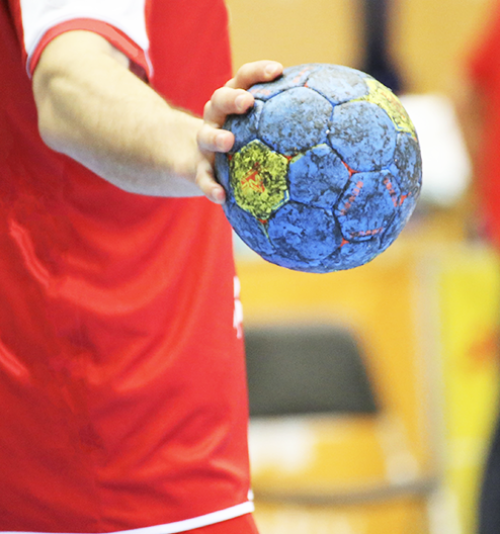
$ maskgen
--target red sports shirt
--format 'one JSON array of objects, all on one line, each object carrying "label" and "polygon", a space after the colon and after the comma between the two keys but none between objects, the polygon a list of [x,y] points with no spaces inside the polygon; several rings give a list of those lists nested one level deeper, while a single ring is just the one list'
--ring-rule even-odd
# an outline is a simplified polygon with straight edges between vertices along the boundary
[{"label": "red sports shirt", "polygon": [[141,534],[167,534],[199,527],[250,512],[247,448],[247,399],[242,341],[235,323],[235,280],[230,229],[221,209],[203,198],[165,199],[125,193],[71,160],[48,149],[39,138],[30,77],[44,46],[59,33],[71,29],[88,29],[103,35],[132,60],[136,70],[146,72],[152,85],[172,103],[199,114],[212,92],[230,77],[226,10],[221,0],[153,0],[146,11],[144,0],[0,0],[0,531],[91,533],[142,529]]}]

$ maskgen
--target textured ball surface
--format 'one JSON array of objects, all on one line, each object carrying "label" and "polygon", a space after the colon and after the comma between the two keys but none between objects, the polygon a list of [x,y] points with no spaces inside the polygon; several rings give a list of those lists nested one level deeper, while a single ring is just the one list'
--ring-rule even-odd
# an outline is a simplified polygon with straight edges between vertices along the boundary
[{"label": "textured ball surface", "polygon": [[247,114],[229,116],[224,127],[235,134],[235,144],[229,153],[216,155],[216,174],[227,195],[224,211],[234,230],[247,245],[268,261],[295,270],[321,273],[352,268],[365,264],[387,249],[400,233],[414,210],[421,188],[421,156],[415,128],[402,105],[392,92],[369,75],[347,67],[323,64],[307,64],[285,69],[284,75],[274,82],[255,85],[250,90],[255,98],[255,105]]}]

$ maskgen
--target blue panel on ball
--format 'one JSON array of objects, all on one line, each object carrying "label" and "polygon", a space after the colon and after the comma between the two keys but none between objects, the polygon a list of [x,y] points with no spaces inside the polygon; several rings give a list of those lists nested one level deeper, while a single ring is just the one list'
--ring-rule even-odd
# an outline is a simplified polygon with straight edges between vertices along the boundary
[{"label": "blue panel on ball", "polygon": [[288,68],[284,70],[283,76],[272,82],[253,85],[250,91],[256,98],[265,101],[273,97],[282,92],[295,87],[303,86],[307,80],[310,74],[319,68],[320,64],[305,64]]},{"label": "blue panel on ball", "polygon": [[307,82],[307,87],[316,90],[334,104],[339,104],[368,95],[370,89],[365,82],[367,75],[359,71],[347,67],[332,65],[326,65],[312,73]]},{"label": "blue panel on ball", "polygon": [[235,137],[235,143],[230,152],[234,153],[240,150],[244,146],[257,138],[258,123],[262,110],[264,104],[259,101],[255,101],[253,108],[247,113],[243,115],[230,115],[227,119],[224,125],[224,128],[234,133]]},{"label": "blue panel on ball", "polygon": [[421,186],[422,172],[422,166],[420,150],[417,140],[413,138],[410,134],[404,133],[398,133],[393,166],[391,170],[395,167],[394,171],[398,178],[402,193],[409,193],[414,197],[418,198]]},{"label": "blue panel on ball", "polygon": [[217,181],[222,185],[228,195],[229,188],[230,172],[228,159],[226,154],[220,153],[215,153],[215,173]]},{"label": "blue panel on ball", "polygon": [[282,255],[295,261],[298,266],[305,266],[309,260],[319,260],[328,256],[342,243],[342,237],[331,212],[290,201],[276,212],[274,216],[269,220],[268,229],[269,238],[275,249],[279,251]]},{"label": "blue panel on ball", "polygon": [[323,267],[325,272],[330,272],[355,268],[365,264],[372,260],[381,253],[379,238],[374,237],[366,241],[356,242],[346,242],[340,247],[334,251],[334,253],[322,261]]},{"label": "blue panel on ball", "polygon": [[396,215],[389,225],[381,238],[380,247],[380,252],[382,252],[388,248],[395,240],[404,228],[414,209],[415,205],[410,199],[406,199],[402,206],[401,205]]},{"label": "blue panel on ball", "polygon": [[231,199],[223,205],[224,211],[231,225],[240,238],[251,248],[256,252],[260,254],[273,254],[274,250],[264,230],[264,226],[251,215],[240,208]]},{"label": "blue panel on ball", "polygon": [[334,108],[333,118],[328,139],[332,146],[341,156],[346,163],[355,171],[367,171],[380,169],[389,165],[392,160],[395,150],[397,133],[393,123],[385,111],[375,104],[364,101],[358,101],[339,105]]},{"label": "blue panel on ball", "polygon": [[310,89],[304,88],[294,88],[278,95],[267,102],[262,112],[259,123],[259,137],[277,152],[286,155],[294,155],[311,147],[326,141],[329,120],[332,112],[332,106],[326,99]]},{"label": "blue panel on ball", "polygon": [[[381,252],[390,246],[401,232],[410,218],[416,206],[420,192],[420,188],[414,189],[408,192],[402,191],[400,198],[398,209],[396,215],[382,237],[381,242]],[[416,184],[409,182],[410,186],[414,186]]]},{"label": "blue panel on ball", "polygon": [[335,214],[339,222],[342,233],[347,241],[353,241],[358,242],[382,235],[396,214],[399,207],[400,197],[400,191],[392,175],[387,171],[380,172],[358,173],[352,176],[348,187],[341,197],[335,209]]},{"label": "blue panel on ball", "polygon": [[291,199],[306,204],[330,209],[334,206],[347,183],[349,179],[349,172],[335,152],[326,144],[321,144],[309,150],[290,162],[288,174]]}]

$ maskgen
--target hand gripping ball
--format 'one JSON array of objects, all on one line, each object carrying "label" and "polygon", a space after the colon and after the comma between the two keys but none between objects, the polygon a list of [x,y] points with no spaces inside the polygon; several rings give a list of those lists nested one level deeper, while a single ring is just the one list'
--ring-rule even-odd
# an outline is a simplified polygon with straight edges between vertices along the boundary
[{"label": "hand gripping ball", "polygon": [[415,207],[421,187],[421,156],[415,128],[399,100],[391,91],[367,74],[347,67],[323,64],[307,64],[286,69],[282,77],[273,82],[253,86],[250,90],[255,98],[255,105],[246,115],[230,115],[223,127],[235,133],[235,144],[229,153],[216,155],[216,174],[227,195],[224,211],[234,230],[247,245],[268,261],[295,270],[321,273],[353,268],[365,264],[387,249],[404,227]]}]

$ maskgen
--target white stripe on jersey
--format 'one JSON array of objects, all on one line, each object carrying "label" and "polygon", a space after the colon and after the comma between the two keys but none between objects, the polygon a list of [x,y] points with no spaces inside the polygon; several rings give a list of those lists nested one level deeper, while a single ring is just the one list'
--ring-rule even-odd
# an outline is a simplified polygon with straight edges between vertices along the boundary
[{"label": "white stripe on jersey", "polygon": [[[224,521],[232,519],[254,512],[254,506],[253,502],[248,501],[246,502],[223,510],[198,517],[173,523],[166,524],[123,531],[115,531],[110,534],[176,534],[215,524]],[[1,534],[48,534],[48,533],[12,531],[2,531]]]},{"label": "white stripe on jersey", "polygon": [[145,0],[20,0],[22,21],[24,34],[24,44],[28,57],[28,64],[42,37],[49,29],[61,23],[78,18],[90,18],[105,22],[120,30],[146,52],[148,51],[149,43],[146,27],[145,14]]}]

